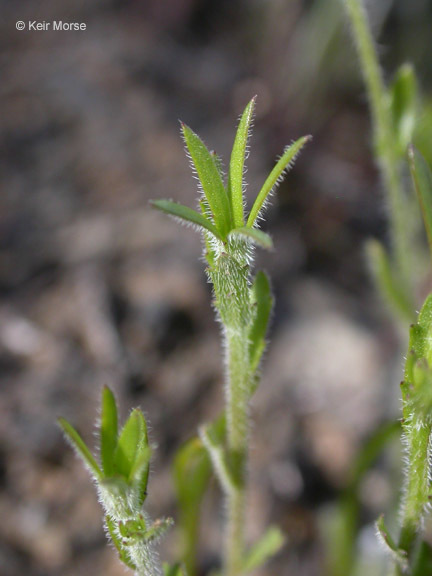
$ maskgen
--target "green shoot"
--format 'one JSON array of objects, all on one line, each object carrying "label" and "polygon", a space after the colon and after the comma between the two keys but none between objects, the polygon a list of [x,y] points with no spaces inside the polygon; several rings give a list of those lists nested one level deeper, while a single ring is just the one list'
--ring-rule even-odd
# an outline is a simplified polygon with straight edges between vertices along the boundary
[{"label": "green shoot", "polygon": [[250,422],[249,417],[249,404],[259,381],[259,366],[266,342],[265,338],[272,305],[270,286],[265,274],[259,272],[254,280],[251,275],[253,256],[252,244],[268,249],[272,248],[271,238],[257,227],[257,223],[272,192],[310,137],[303,137],[287,148],[259,192],[247,218],[245,216],[244,179],[246,155],[255,102],[253,98],[246,107],[240,119],[231,155],[227,184],[224,184],[220,159],[208,150],[200,138],[182,123],[182,130],[187,150],[199,179],[203,196],[200,202],[202,215],[170,202],[158,200],[153,202],[154,206],[170,215],[195,224],[203,233],[209,280],[213,285],[215,306],[218,318],[222,324],[226,355],[227,378],[225,390],[226,427],[221,435],[212,425],[200,427],[201,444],[194,444],[186,449],[176,467],[177,489],[183,503],[184,533],[188,542],[184,556],[192,575],[195,564],[193,557],[194,548],[191,542],[195,537],[191,523],[198,520],[193,514],[178,472],[186,467],[185,454],[190,454],[191,466],[199,466],[200,483],[196,500],[199,506],[207,479],[207,465],[201,454],[201,445],[205,448],[226,499],[227,512],[223,561],[224,576],[239,576],[251,570],[279,548],[281,539],[275,531],[271,531],[253,552],[247,552],[245,544],[246,475],[248,456]]}]

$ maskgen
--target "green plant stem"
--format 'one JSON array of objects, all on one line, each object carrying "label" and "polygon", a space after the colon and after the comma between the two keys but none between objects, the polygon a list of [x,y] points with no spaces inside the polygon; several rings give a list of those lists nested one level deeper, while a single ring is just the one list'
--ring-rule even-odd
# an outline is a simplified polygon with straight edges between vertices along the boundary
[{"label": "green plant stem", "polygon": [[245,485],[248,448],[249,413],[248,406],[250,391],[250,371],[248,359],[248,336],[239,332],[234,332],[227,336],[228,380],[226,391],[227,417],[227,435],[230,465],[234,480],[234,488],[227,493],[228,512],[225,547],[225,564],[226,576],[235,576],[241,573],[241,565],[243,560],[244,550],[245,504]]},{"label": "green plant stem", "polygon": [[[411,424],[406,432],[407,442],[410,448],[409,459],[409,467],[407,473],[405,492],[402,504],[401,525],[398,547],[406,553],[407,559],[411,559],[414,547],[419,531],[419,527],[421,527],[425,509],[428,503],[429,489],[429,464],[430,458],[429,448],[431,433],[431,426],[425,424],[420,427]],[[394,571],[395,576],[402,576],[403,572],[401,568],[397,565]]]},{"label": "green plant stem", "polygon": [[359,0],[344,0],[347,11],[351,24],[359,58],[368,93],[373,124],[375,149],[384,184],[388,194],[390,209],[390,216],[391,238],[395,253],[395,259],[400,282],[404,291],[411,298],[412,294],[409,255],[409,239],[407,231],[407,204],[401,182],[401,168],[397,150],[397,142],[394,134],[385,85],[383,80],[374,42],[363,3]]}]

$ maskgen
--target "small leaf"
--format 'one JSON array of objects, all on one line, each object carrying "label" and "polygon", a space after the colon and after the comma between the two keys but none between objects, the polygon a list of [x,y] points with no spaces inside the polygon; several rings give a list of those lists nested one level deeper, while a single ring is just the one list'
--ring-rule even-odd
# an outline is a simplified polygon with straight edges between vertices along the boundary
[{"label": "small leaf", "polygon": [[105,476],[110,476],[114,474],[114,456],[117,444],[118,424],[117,409],[114,395],[110,389],[105,386],[102,393],[102,410],[100,428],[100,451],[102,466]]},{"label": "small leaf", "polygon": [[116,524],[109,516],[105,516],[105,520],[106,526],[112,542],[118,552],[120,561],[133,570],[136,570],[136,567],[133,562],[129,558],[126,550],[122,547],[122,543],[121,539],[117,533],[115,529]]},{"label": "small leaf", "polygon": [[408,566],[407,554],[406,551],[399,549],[397,545],[390,534],[384,522],[384,517],[382,514],[377,521],[376,526],[380,540],[383,542],[394,561],[398,564],[402,571],[405,571]]},{"label": "small leaf", "polygon": [[396,74],[395,78],[390,89],[390,109],[392,117],[394,129],[399,141],[399,147],[403,155],[412,137],[415,126],[417,106],[417,81],[413,67],[409,64],[404,64],[399,69]]},{"label": "small leaf", "polygon": [[[430,367],[432,364],[432,294],[429,294],[424,303],[418,316],[417,323],[411,326],[410,330],[409,349],[413,351],[416,358],[425,358]],[[409,376],[406,372],[404,376],[409,378]],[[407,361],[407,368],[409,363]]]},{"label": "small leaf", "polygon": [[138,495],[138,500],[139,506],[142,506],[147,496],[147,489],[150,466],[151,449],[147,446],[142,449],[140,455],[136,459],[129,476],[129,481],[137,491]]},{"label": "small leaf", "polygon": [[224,492],[227,493],[237,490],[236,479],[232,473],[229,463],[224,443],[225,437],[225,418],[222,424],[217,423],[218,425],[213,424],[199,427],[199,435],[211,461],[215,474],[219,481]]},{"label": "small leaf", "polygon": [[222,239],[217,229],[210,220],[198,212],[186,206],[172,201],[162,199],[160,200],[155,200],[151,201],[152,206],[165,213],[188,223],[191,223],[205,229],[216,237]]},{"label": "small leaf", "polygon": [[141,458],[148,447],[147,429],[145,420],[143,415],[138,409],[134,409],[131,413],[122,430],[119,437],[115,454],[115,471],[127,479],[128,481],[132,479],[131,477],[136,461]]},{"label": "small leaf", "polygon": [[254,203],[247,222],[247,226],[253,227],[266,201],[278,182],[280,182],[283,178],[284,173],[295,159],[304,145],[311,140],[311,136],[306,136],[301,138],[286,148],[283,154],[264,183]]},{"label": "small leaf", "polygon": [[236,228],[230,231],[228,237],[237,236],[242,236],[251,241],[255,244],[261,247],[269,250],[273,248],[273,243],[271,238],[268,234],[258,229],[245,226],[240,228]]},{"label": "small leaf", "polygon": [[414,563],[413,562],[412,576],[423,576],[427,575],[432,574],[432,548],[426,541],[422,541],[419,547]]},{"label": "small leaf", "polygon": [[228,197],[217,165],[215,159],[198,136],[186,125],[182,123],[182,129],[186,145],[197,173],[199,179],[205,196],[211,209],[216,227],[224,240],[231,227],[231,211]]},{"label": "small leaf", "polygon": [[184,576],[184,573],[180,565],[180,564],[171,565],[167,563],[164,563],[163,566],[164,576]]},{"label": "small leaf", "polygon": [[175,489],[180,511],[179,527],[182,534],[182,558],[185,563],[188,574],[192,576],[196,573],[196,562],[200,528],[200,507],[212,473],[211,463],[206,450],[200,438],[194,437],[187,442],[177,451],[174,462],[173,471]]},{"label": "small leaf", "polygon": [[243,572],[246,573],[250,572],[260,567],[279,551],[283,546],[285,542],[285,538],[279,528],[275,527],[270,527],[259,541],[255,543],[247,553],[243,565]]},{"label": "small leaf", "polygon": [[145,538],[146,542],[151,542],[160,539],[174,523],[173,518],[159,518],[151,525],[145,533]]},{"label": "small leaf", "polygon": [[102,479],[102,472],[93,456],[79,434],[65,418],[59,418],[58,422],[64,433],[66,438],[79,457],[81,458],[85,465],[94,476],[98,480]]},{"label": "small leaf", "polygon": [[431,254],[432,256],[432,175],[429,167],[420,153],[411,145],[408,150],[408,156],[411,174],[417,194],[418,199],[421,209],[426,230]]},{"label": "small leaf", "polygon": [[382,244],[376,240],[369,240],[366,245],[366,253],[374,280],[385,302],[389,304],[403,320],[412,321],[414,314],[414,308],[409,299],[394,275],[388,255]]},{"label": "small leaf", "polygon": [[244,184],[243,180],[244,176],[244,168],[248,139],[254,111],[256,97],[254,97],[246,107],[241,117],[236,134],[230,161],[228,190],[230,198],[232,212],[233,216],[234,226],[240,229],[244,224],[244,205],[243,192]]},{"label": "small leaf", "polygon": [[265,272],[259,271],[256,276],[252,288],[252,304],[256,309],[254,318],[249,335],[249,342],[250,340],[249,350],[250,364],[252,373],[256,372],[263,352],[265,347],[265,340],[269,319],[273,304],[273,299],[269,280]]}]

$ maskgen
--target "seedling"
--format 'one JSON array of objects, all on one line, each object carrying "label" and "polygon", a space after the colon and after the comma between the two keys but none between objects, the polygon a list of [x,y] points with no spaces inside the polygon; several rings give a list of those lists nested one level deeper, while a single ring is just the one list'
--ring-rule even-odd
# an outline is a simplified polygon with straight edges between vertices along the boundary
[{"label": "seedling", "polygon": [[[202,234],[208,266],[206,272],[213,286],[214,306],[221,325],[225,354],[226,376],[224,413],[212,423],[202,426],[198,435],[181,448],[175,460],[174,471],[175,483],[180,505],[180,520],[185,542],[183,560],[190,576],[195,574],[199,519],[199,506],[212,471],[217,476],[225,499],[226,519],[223,558],[223,576],[240,576],[254,570],[280,549],[285,539],[278,528],[272,527],[251,548],[246,546],[245,516],[248,450],[251,425],[248,406],[260,380],[260,362],[266,346],[266,334],[273,302],[268,276],[261,271],[252,277],[254,246],[272,249],[272,238],[258,227],[272,193],[310,137],[300,138],[285,149],[257,195],[249,214],[245,214],[245,162],[255,103],[253,98],[246,107],[240,119],[230,159],[227,182],[224,182],[221,161],[187,125],[181,123],[181,130],[193,168],[198,178],[201,195],[198,211],[170,200],[155,200],[151,203],[157,209],[195,228]],[[134,409],[119,435],[117,431],[117,409],[110,389],[104,389],[102,403],[100,464],[92,455],[77,432],[63,418],[60,423],[68,439],[93,476],[104,508],[107,531],[119,552],[120,559],[139,576],[160,576],[162,570],[153,545],[171,524],[169,518],[152,522],[142,508],[146,498],[150,452],[145,419],[139,410]],[[165,576],[179,576],[183,569],[177,566],[165,566]]]}]

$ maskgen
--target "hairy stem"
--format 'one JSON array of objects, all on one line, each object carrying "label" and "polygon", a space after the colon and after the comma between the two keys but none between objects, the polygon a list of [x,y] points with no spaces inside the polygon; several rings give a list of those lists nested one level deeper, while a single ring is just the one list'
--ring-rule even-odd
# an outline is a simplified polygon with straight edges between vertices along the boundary
[{"label": "hairy stem", "polygon": [[411,297],[411,287],[409,253],[409,240],[406,223],[407,207],[403,188],[401,184],[401,168],[398,156],[390,112],[387,101],[387,95],[372,35],[365,10],[361,0],[344,0],[348,15],[350,20],[362,71],[367,89],[370,105],[374,135],[375,150],[381,172],[384,185],[387,191],[390,207],[390,226],[391,238],[394,249],[397,271],[403,291]]},{"label": "hairy stem", "polygon": [[[416,540],[422,525],[425,509],[429,501],[429,484],[430,450],[431,426],[425,424],[420,427],[411,424],[411,429],[406,431],[406,437],[409,448],[409,464],[406,481],[405,492],[401,508],[401,528],[398,545],[399,549],[405,552],[407,559],[411,558]],[[404,573],[399,566],[395,566],[394,576],[400,576]]]},{"label": "hairy stem", "polygon": [[235,487],[227,495],[228,513],[226,533],[225,564],[226,576],[235,576],[241,573],[241,566],[244,549],[245,503],[245,483],[248,452],[248,439],[249,421],[248,404],[250,392],[250,372],[247,347],[248,343],[247,334],[232,332],[227,338],[228,381],[226,391],[227,417],[227,435],[230,463],[234,479]]}]

